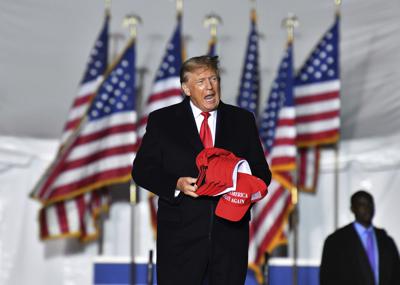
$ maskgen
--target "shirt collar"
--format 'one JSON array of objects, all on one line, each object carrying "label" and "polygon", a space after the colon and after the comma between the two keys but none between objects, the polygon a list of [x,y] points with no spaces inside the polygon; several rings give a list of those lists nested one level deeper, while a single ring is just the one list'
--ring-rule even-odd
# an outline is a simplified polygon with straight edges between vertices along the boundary
[{"label": "shirt collar", "polygon": [[354,224],[354,226],[357,232],[361,234],[363,234],[367,231],[373,231],[373,227],[372,225],[366,228],[367,227],[365,227],[361,224],[355,221]]},{"label": "shirt collar", "polygon": [[[201,112],[202,112],[198,107],[193,104],[191,100],[190,99],[190,104],[194,117],[196,118],[200,116],[202,117]],[[213,118],[216,114],[217,110],[214,110],[209,112],[210,116],[211,117]]]}]

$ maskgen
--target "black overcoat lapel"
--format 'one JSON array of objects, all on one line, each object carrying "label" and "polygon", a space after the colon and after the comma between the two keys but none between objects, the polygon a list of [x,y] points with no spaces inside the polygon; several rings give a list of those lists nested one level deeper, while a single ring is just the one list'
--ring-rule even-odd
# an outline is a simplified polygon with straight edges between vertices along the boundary
[{"label": "black overcoat lapel", "polygon": [[225,104],[222,102],[220,102],[218,109],[216,127],[215,142],[214,146],[220,148],[225,148],[226,144],[225,140],[229,137],[229,125],[228,127],[229,122],[228,113],[227,115]]},{"label": "black overcoat lapel", "polygon": [[179,125],[182,129],[180,131],[183,140],[187,140],[190,145],[192,145],[196,153],[200,152],[203,148],[203,146],[198,132],[194,118],[193,113],[190,106],[190,101],[187,96],[180,104],[179,108],[177,110],[177,128]]}]

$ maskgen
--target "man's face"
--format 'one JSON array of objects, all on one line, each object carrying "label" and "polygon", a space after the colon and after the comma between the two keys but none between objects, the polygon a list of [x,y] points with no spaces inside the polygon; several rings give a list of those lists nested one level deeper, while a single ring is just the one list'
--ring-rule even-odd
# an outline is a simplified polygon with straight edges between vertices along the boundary
[{"label": "man's face", "polygon": [[356,221],[363,225],[367,227],[371,225],[372,223],[372,219],[374,215],[374,204],[371,200],[364,196],[359,196],[355,201],[351,208],[351,209],[355,216]]},{"label": "man's face", "polygon": [[185,94],[190,97],[190,99],[194,105],[204,112],[209,112],[214,110],[218,107],[220,100],[220,85],[219,78],[215,71],[208,68],[201,67],[187,74],[187,78],[186,82],[182,83],[182,88]]}]

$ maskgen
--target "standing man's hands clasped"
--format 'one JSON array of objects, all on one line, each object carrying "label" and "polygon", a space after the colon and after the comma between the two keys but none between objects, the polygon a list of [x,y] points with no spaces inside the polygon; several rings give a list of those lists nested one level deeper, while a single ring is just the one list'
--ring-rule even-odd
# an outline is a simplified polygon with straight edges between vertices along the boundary
[{"label": "standing man's hands clasped", "polygon": [[197,179],[192,177],[180,177],[177,182],[176,189],[181,191],[182,192],[186,195],[196,198],[200,196],[195,193],[198,187],[195,183],[196,183]]}]

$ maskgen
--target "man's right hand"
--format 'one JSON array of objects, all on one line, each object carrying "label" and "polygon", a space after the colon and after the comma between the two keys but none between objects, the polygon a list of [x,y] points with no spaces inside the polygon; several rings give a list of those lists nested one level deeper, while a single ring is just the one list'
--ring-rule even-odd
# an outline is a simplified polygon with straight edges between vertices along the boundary
[{"label": "man's right hand", "polygon": [[181,191],[182,192],[186,195],[196,198],[200,196],[195,193],[197,189],[198,188],[196,184],[197,178],[189,177],[180,177],[177,182],[176,189]]}]

